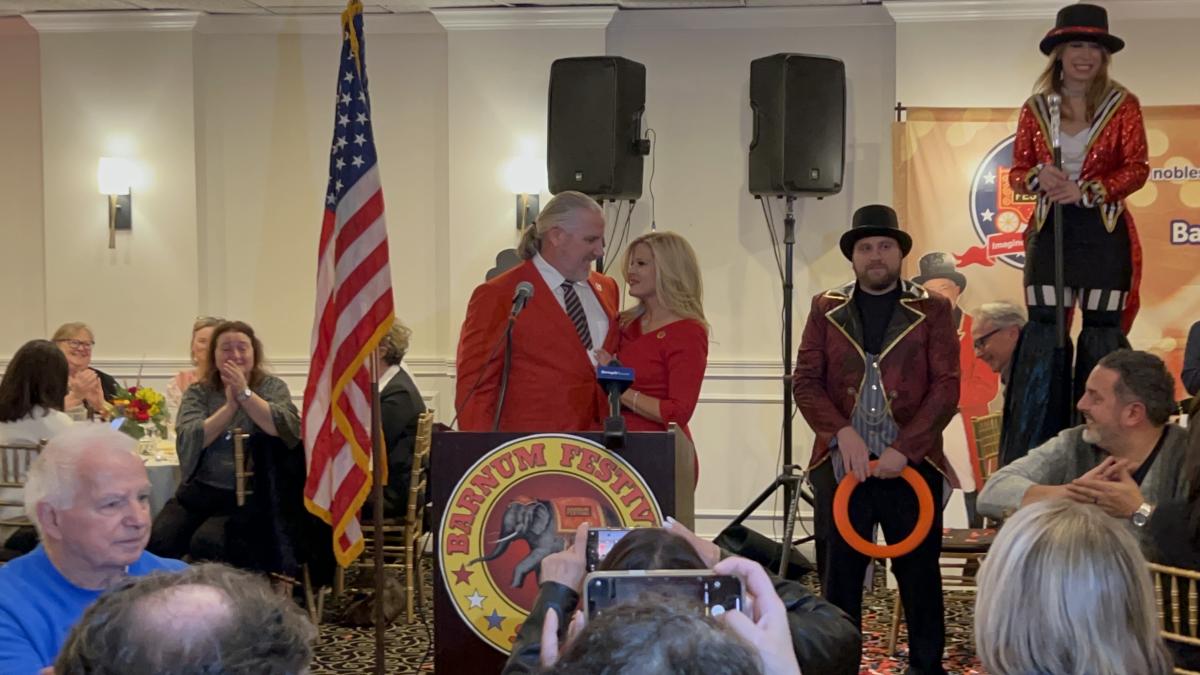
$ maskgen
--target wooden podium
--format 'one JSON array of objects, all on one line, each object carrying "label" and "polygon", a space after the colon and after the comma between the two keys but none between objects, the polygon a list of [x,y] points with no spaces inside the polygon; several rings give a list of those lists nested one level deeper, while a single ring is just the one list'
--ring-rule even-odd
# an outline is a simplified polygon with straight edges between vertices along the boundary
[{"label": "wooden podium", "polygon": [[[434,561],[434,666],[437,673],[499,673],[507,657],[498,647],[482,640],[460,614],[461,610],[450,597],[439,562],[442,558],[440,549],[453,533],[449,527],[443,530],[446,510],[455,506],[450,503],[465,476],[485,455],[516,440],[536,434],[501,432],[440,432],[433,435],[430,459],[431,500],[433,505]],[[662,517],[670,516],[694,530],[694,451],[689,440],[674,424],[671,429],[665,432],[630,432],[626,434],[624,448],[613,452],[634,469],[658,504]],[[598,432],[568,433],[603,447],[603,434]],[[471,483],[478,484],[480,479],[477,475]],[[528,586],[532,586],[537,579],[530,579]]]}]

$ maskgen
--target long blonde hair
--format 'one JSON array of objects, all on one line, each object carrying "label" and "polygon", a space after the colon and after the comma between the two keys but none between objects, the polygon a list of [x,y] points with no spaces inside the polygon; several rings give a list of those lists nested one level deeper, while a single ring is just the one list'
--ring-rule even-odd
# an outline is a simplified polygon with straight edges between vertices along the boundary
[{"label": "long blonde hair", "polygon": [[541,249],[542,239],[546,232],[555,227],[568,227],[573,221],[573,215],[578,211],[593,211],[603,215],[603,210],[597,202],[586,194],[574,191],[563,191],[554,196],[541,211],[534,223],[526,227],[522,234],[517,250],[522,259],[532,259]]},{"label": "long blonde hair", "polygon": [[[1119,83],[1109,77],[1108,68],[1111,61],[1111,55],[1107,49],[1101,47],[1102,56],[1100,67],[1092,79],[1085,96],[1087,120],[1083,120],[1090,123],[1104,98],[1113,87],[1122,87]],[[1034,93],[1045,95],[1056,93],[1065,98],[1066,94],[1063,87],[1063,75],[1062,54],[1070,42],[1064,42],[1055,46],[1049,56],[1047,65],[1034,83]],[[1064,119],[1070,119],[1070,106],[1063,106]]]},{"label": "long blonde hair", "polygon": [[977,652],[987,672],[993,675],[1026,675],[1040,673],[1059,675],[1165,675],[1171,672],[1171,660],[1159,635],[1152,584],[1146,562],[1135,539],[1122,522],[1107,515],[1097,507],[1066,500],[1046,500],[1021,508],[1000,530],[980,573],[975,610],[975,637]]},{"label": "long blonde hair", "polygon": [[[634,239],[625,250],[622,266],[622,274],[627,277],[635,248],[643,244],[649,248],[655,264],[655,288],[658,301],[666,308],[682,318],[693,319],[709,327],[703,311],[703,285],[697,257],[693,249],[686,239],[673,232],[666,231],[648,233]],[[620,324],[625,326],[645,312],[644,304],[639,300],[638,305],[622,312],[620,316]]]}]

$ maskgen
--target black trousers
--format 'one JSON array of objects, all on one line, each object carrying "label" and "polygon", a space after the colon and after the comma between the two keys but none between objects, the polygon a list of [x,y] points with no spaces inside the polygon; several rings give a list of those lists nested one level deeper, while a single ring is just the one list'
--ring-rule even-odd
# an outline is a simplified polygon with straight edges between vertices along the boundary
[{"label": "black trousers", "polygon": [[[908,631],[910,673],[941,675],[945,635],[942,584],[938,561],[941,550],[942,516],[942,475],[926,461],[915,467],[928,484],[933,496],[935,508],[934,520],[929,533],[921,544],[909,554],[893,559],[893,571],[897,579]],[[833,496],[837,487],[831,460],[827,460],[809,474],[817,497],[814,516],[818,547],[818,561],[824,597],[849,615],[861,631],[863,580],[870,559],[850,547],[837,531],[832,515]],[[849,504],[850,520],[858,533],[868,539],[873,524],[879,524],[887,541],[893,543],[907,537],[916,523],[918,510],[915,494],[906,481],[898,478],[889,480],[869,479],[855,490]]]},{"label": "black trousers", "polygon": [[194,560],[224,560],[225,526],[229,518],[236,510],[236,496],[234,491],[221,489],[198,483],[189,483],[180,486],[176,493],[154,520],[147,550],[159,556],[173,558],[182,558],[187,554]]}]

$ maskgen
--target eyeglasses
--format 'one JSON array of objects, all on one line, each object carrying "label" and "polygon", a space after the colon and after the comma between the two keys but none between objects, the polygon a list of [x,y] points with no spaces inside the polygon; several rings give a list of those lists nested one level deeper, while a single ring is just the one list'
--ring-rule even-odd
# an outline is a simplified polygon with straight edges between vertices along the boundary
[{"label": "eyeglasses", "polygon": [[979,351],[983,350],[986,346],[987,341],[993,336],[1004,329],[1002,328],[997,328],[973,340],[974,350]]},{"label": "eyeglasses", "polygon": [[95,343],[94,341],[88,341],[73,339],[61,339],[56,342],[66,342],[72,349],[81,350],[90,350],[94,347]]}]

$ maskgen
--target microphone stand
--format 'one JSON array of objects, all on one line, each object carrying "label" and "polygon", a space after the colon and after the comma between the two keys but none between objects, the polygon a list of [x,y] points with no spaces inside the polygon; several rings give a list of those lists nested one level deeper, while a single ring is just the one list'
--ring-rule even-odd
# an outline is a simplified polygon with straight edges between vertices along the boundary
[{"label": "microphone stand", "polygon": [[493,422],[493,431],[499,431],[500,422],[506,396],[512,360],[513,331],[516,319],[515,311],[509,317],[504,335],[505,345],[500,386]]}]

